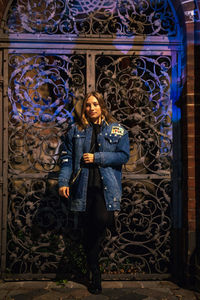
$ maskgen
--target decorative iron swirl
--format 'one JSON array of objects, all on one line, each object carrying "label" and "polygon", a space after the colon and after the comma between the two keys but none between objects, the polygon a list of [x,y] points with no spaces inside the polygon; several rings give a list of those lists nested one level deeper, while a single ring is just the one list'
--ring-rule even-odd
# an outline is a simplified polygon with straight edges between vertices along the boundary
[{"label": "decorative iron swirl", "polygon": [[[9,203],[8,226],[8,245],[7,245],[9,268],[11,272],[22,273],[55,273],[65,252],[67,261],[69,258],[69,249],[76,241],[77,231],[75,236],[72,230],[75,225],[75,215],[69,215],[67,208],[67,203],[58,198],[57,191],[56,181],[51,179],[41,179],[20,179],[10,182],[9,188],[11,197]],[[171,188],[169,180],[165,179],[159,180],[123,181],[123,191],[122,208],[119,214],[116,218],[116,231],[111,233],[109,230],[103,245],[101,260],[101,264],[105,273],[125,273],[133,275],[138,272],[153,273],[165,273],[168,271],[170,256],[170,235],[171,221],[169,216],[170,206],[170,192]],[[70,238],[66,246],[66,234]],[[68,268],[72,267],[69,260]],[[77,238],[77,244],[81,240]],[[84,258],[79,257],[79,261]]]},{"label": "decorative iron swirl", "polygon": [[118,36],[150,35],[175,36],[177,32],[176,18],[172,10],[170,1],[164,0],[159,1],[141,0],[117,0],[119,1],[95,0],[89,1],[65,0],[53,1],[55,0],[43,1],[39,0],[35,1],[16,0],[9,12],[7,23],[7,31],[11,33],[30,33],[59,34],[81,36],[89,35],[90,37],[102,35],[112,36]]},{"label": "decorative iron swirl", "polygon": [[68,121],[72,120],[76,100],[81,100],[85,93],[85,55],[56,55],[52,56],[36,55],[15,55],[10,56],[9,66],[10,68],[10,78],[8,90],[8,94],[11,106],[10,113],[10,124],[9,129],[10,133],[9,140],[9,149],[10,157],[9,164],[11,173],[29,173],[34,171],[32,170],[46,172],[53,171],[56,167],[58,156],[58,150],[61,136],[68,125]]},{"label": "decorative iron swirl", "polygon": [[170,211],[170,203],[171,185],[169,179],[161,179],[159,180],[136,180],[130,181],[124,180],[123,185],[123,195],[121,211],[116,218],[116,232],[112,235],[108,230],[107,239],[104,241],[102,253],[101,263],[106,273],[123,273],[132,274],[144,272],[149,273],[164,273],[168,272],[170,257],[170,230],[171,226]]},{"label": "decorative iron swirl", "polygon": [[85,59],[84,55],[56,55],[52,56],[44,55],[17,55],[15,54],[10,56],[9,64],[11,71],[8,90],[8,94],[12,107],[13,118],[20,120],[26,123],[45,122],[55,122],[62,123],[73,116],[68,109],[74,98],[85,93]]},{"label": "decorative iron swirl", "polygon": [[21,33],[23,32],[34,33],[38,32],[52,34],[56,33],[58,25],[59,25],[60,21],[64,16],[66,8],[66,3],[62,0],[58,0],[54,1],[54,0],[43,1],[39,0],[35,1],[29,0],[28,1],[24,0],[17,0],[12,2],[13,4],[9,12],[7,21],[8,31],[11,32],[16,32]]},{"label": "decorative iron swirl", "polygon": [[58,198],[57,187],[55,180],[46,179],[20,179],[10,180],[9,191],[10,189],[10,195],[8,221],[8,238],[7,249],[9,266],[8,267],[11,272],[19,274],[20,273],[55,273],[57,269],[65,248],[64,233],[63,229],[68,228],[69,224],[73,222],[68,215],[66,201],[64,203]]},{"label": "decorative iron swirl", "polygon": [[131,158],[125,169],[128,172],[141,174],[142,173],[166,175],[170,174],[171,161],[172,139],[171,119],[172,115],[172,105],[170,97],[171,58],[164,56],[157,57],[151,56],[113,56],[101,55],[96,57],[96,67],[97,71],[96,80],[96,88],[102,92],[109,108],[115,118],[125,126],[129,132],[131,147]]}]

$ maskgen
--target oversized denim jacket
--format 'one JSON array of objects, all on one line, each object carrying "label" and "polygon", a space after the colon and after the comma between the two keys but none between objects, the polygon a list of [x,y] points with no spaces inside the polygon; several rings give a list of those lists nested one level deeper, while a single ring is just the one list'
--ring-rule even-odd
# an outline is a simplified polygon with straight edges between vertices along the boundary
[{"label": "oversized denim jacket", "polygon": [[[120,210],[120,205],[122,193],[121,178],[121,173],[122,165],[128,162],[129,156],[129,150],[130,152],[128,133],[120,124],[116,123],[107,124],[104,120],[101,129],[101,130],[97,137],[97,141],[99,146],[99,152],[94,152],[94,163],[98,165],[100,172],[104,190],[104,194],[107,210],[111,211],[116,210]],[[79,132],[77,125],[73,124],[64,138],[60,149],[60,170],[58,182],[60,187],[69,185],[72,174],[76,174],[80,168],[81,164],[81,159],[84,153],[89,153],[90,151],[92,132],[92,127],[90,126]],[[87,188],[89,171],[88,167],[82,167],[80,174],[73,185],[73,189],[70,192],[70,209],[73,211],[85,211],[86,207]]]}]

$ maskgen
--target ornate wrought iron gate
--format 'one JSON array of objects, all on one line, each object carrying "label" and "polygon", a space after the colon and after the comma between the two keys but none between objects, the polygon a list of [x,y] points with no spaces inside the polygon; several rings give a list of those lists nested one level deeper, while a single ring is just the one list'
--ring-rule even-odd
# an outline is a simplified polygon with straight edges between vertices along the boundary
[{"label": "ornate wrought iron gate", "polygon": [[[96,89],[102,92],[112,113],[129,131],[131,147],[131,157],[123,172],[123,189],[122,210],[116,218],[116,233],[108,232],[104,245],[101,262],[103,270],[108,274],[126,274],[133,278],[137,273],[169,274],[171,246],[170,233],[172,224],[171,217],[171,203],[172,193],[171,176],[173,156],[172,152],[173,130],[172,118],[173,114],[173,103],[171,96],[175,97],[178,87],[172,80],[179,77],[178,46],[170,50],[167,44],[152,44],[151,50],[142,46],[140,39],[133,47],[132,41],[117,41],[113,38],[106,42],[96,40],[93,44],[86,43],[64,42],[56,48],[57,36],[50,46],[44,38],[40,45],[37,40],[38,49],[26,40],[26,45],[22,47],[17,44],[2,52],[4,91],[4,101],[2,105],[4,146],[3,156],[4,166],[1,174],[4,189],[2,205],[2,264],[3,272],[19,274],[25,277],[49,276],[56,273],[60,262],[64,261],[69,271],[74,244],[74,231],[68,229],[76,225],[76,216],[69,214],[66,204],[57,195],[58,153],[60,137],[66,130],[68,123],[75,111],[78,112],[82,98],[87,91]],[[18,27],[27,29],[31,22],[24,19],[21,25],[17,22]],[[169,35],[169,28],[161,26],[160,35]],[[12,27],[12,14],[7,23],[13,32],[20,30]],[[94,24],[89,30],[85,23],[86,36],[90,30],[97,34]],[[67,28],[66,19],[59,27],[60,32]],[[124,21],[120,34],[122,34],[128,25]],[[108,26],[103,33],[110,34],[112,26]],[[80,30],[79,18],[73,30]],[[16,20],[20,17],[19,10],[14,10]],[[41,32],[42,20],[35,30]],[[77,256],[82,252],[82,248],[76,248]],[[173,26],[172,37],[176,30]],[[113,16],[111,24],[116,18]],[[45,26],[46,31],[51,30]]]}]

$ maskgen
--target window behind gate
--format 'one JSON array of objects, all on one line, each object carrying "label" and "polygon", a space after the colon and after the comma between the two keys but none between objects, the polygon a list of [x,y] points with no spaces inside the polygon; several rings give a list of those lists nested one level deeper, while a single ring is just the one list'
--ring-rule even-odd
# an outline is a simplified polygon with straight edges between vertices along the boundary
[{"label": "window behind gate", "polygon": [[[148,36],[176,37],[177,31],[173,11],[168,1],[92,1],[88,2],[84,1],[25,1],[14,1],[8,13],[6,24],[2,26],[5,34],[13,38],[27,40],[24,46],[11,47],[7,56],[8,62],[6,71],[8,75],[8,133],[6,137],[9,155],[3,158],[7,161],[8,171],[4,179],[8,184],[7,194],[8,198],[7,225],[7,239],[3,238],[3,247],[7,253],[3,252],[3,269],[16,274],[40,273],[44,274],[55,273],[64,264],[66,272],[77,270],[84,273],[84,259],[80,263],[79,258],[83,253],[79,240],[79,231],[75,230],[77,223],[77,216],[68,212],[66,203],[59,199],[57,189],[58,164],[60,139],[75,116],[79,114],[81,103],[86,92],[95,88],[102,93],[112,114],[129,132],[131,151],[130,160],[123,169],[123,196],[120,213],[116,218],[116,233],[108,231],[103,246],[101,262],[102,270],[107,274],[129,274],[133,277],[138,273],[154,273],[165,274],[169,272],[170,255],[171,205],[172,131],[172,80],[176,73],[177,52],[158,45],[152,49],[146,49],[139,41],[137,45],[129,41],[135,36]],[[37,39],[42,39],[41,46]],[[37,43],[38,47],[34,46],[33,41]]]}]

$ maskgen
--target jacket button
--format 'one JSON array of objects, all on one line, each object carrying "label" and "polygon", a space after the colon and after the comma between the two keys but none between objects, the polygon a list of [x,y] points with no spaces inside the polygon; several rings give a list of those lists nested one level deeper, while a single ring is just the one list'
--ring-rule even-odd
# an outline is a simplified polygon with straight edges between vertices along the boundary
[{"label": "jacket button", "polygon": [[98,145],[101,146],[100,142]]},{"label": "jacket button", "polygon": [[107,187],[104,187],[105,190],[107,190]]},{"label": "jacket button", "polygon": [[109,205],[109,207],[112,207],[112,205]]}]

